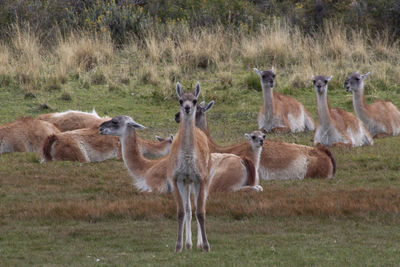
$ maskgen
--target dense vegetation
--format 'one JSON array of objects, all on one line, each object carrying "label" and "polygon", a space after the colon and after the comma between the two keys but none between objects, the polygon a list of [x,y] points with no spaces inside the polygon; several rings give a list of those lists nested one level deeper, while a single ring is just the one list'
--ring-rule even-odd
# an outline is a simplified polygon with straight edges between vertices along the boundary
[{"label": "dense vegetation", "polygon": [[316,30],[320,29],[327,20],[335,19],[354,29],[369,29],[374,33],[382,31],[382,27],[386,27],[394,38],[399,36],[400,14],[400,2],[395,0],[362,0],[358,1],[314,0],[299,1],[287,0],[282,1],[272,0],[235,0],[231,1],[217,0],[207,0],[203,1],[191,0],[110,0],[102,1],[96,0],[82,1],[60,0],[21,1],[3,0],[0,12],[0,34],[6,34],[10,25],[17,23],[29,23],[34,30],[36,34],[40,34],[42,39],[47,41],[55,36],[57,32],[68,33],[72,30],[85,29],[94,32],[109,31],[115,42],[119,43],[124,42],[129,35],[144,36],[150,30],[165,30],[166,25],[186,24],[191,30],[200,27],[209,27],[218,24],[231,28],[239,28],[251,32],[257,30],[260,24],[268,25],[274,18],[283,18],[290,22],[291,26],[300,27],[304,33],[312,33]]}]

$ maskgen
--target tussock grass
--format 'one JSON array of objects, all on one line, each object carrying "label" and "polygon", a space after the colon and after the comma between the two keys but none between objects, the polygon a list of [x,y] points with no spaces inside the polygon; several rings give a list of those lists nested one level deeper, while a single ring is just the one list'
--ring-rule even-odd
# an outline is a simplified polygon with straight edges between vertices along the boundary
[{"label": "tussock grass", "polygon": [[158,90],[157,94],[168,96],[176,80],[193,79],[193,73],[200,71],[213,75],[216,73],[221,82],[220,87],[241,86],[228,74],[244,71],[250,71],[254,67],[268,69],[274,66],[278,75],[277,81],[280,87],[304,88],[308,86],[311,76],[320,74],[334,75],[333,85],[339,86],[348,73],[358,70],[366,72],[371,71],[374,78],[373,85],[382,88],[393,88],[400,77],[400,48],[398,42],[389,42],[388,33],[384,31],[379,38],[371,38],[367,31],[347,30],[341,22],[327,22],[324,26],[323,30],[312,35],[305,35],[295,27],[290,27],[284,21],[274,20],[267,26],[262,26],[253,34],[229,30],[218,27],[211,29],[201,29],[195,32],[183,26],[169,33],[150,32],[141,40],[134,38],[120,49],[114,47],[108,34],[96,35],[83,32],[73,33],[66,37],[60,37],[51,49],[43,48],[38,39],[28,27],[22,28],[15,26],[10,33],[10,42],[4,43],[0,46],[0,74],[15,77],[22,88],[41,90],[41,81],[53,76],[63,79],[70,76],[88,81],[92,80],[91,76],[103,75],[106,83],[122,83],[127,80],[133,81],[132,85],[147,84]]}]

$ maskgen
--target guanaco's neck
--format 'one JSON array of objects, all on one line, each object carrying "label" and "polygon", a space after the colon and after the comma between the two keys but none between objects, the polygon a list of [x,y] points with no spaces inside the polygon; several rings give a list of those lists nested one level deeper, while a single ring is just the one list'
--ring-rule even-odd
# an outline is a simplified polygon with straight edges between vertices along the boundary
[{"label": "guanaco's neck", "polygon": [[367,105],[365,101],[363,85],[360,89],[360,90],[353,92],[353,104],[355,111],[355,112],[360,119],[364,120],[369,117],[367,106]]},{"label": "guanaco's neck", "polygon": [[137,140],[136,130],[131,127],[127,127],[127,129],[124,136],[120,137],[121,141],[122,152],[122,156],[125,164],[130,171],[137,180],[144,176],[145,173],[152,165],[151,161],[144,158],[141,153]]},{"label": "guanaco's neck", "polygon": [[184,115],[183,114],[183,119],[179,126],[179,131],[178,131],[180,135],[179,139],[179,143],[180,151],[184,153],[185,154],[193,154],[194,144],[195,138],[194,134],[195,130],[195,121],[194,114],[188,116]]},{"label": "guanaco's neck", "polygon": [[247,141],[246,152],[246,156],[252,161],[255,166],[255,167],[257,171],[259,166],[260,160],[260,158],[262,147],[254,147],[248,142]]},{"label": "guanaco's neck", "polygon": [[332,122],[331,116],[330,114],[330,110],[327,97],[327,93],[326,92],[322,94],[316,93],[317,97],[317,103],[318,115],[320,123],[323,127],[325,127],[329,126]]},{"label": "guanaco's neck", "polygon": [[273,88],[270,87],[263,84],[262,85],[263,98],[264,104],[263,102],[264,108],[264,115],[270,116],[274,111],[274,107],[273,92]]},{"label": "guanaco's neck", "polygon": [[143,139],[138,136],[137,137],[137,142],[140,146],[140,150],[142,155],[147,156],[157,156],[169,154],[167,150],[170,144],[170,140],[166,140],[159,142],[154,142]]}]

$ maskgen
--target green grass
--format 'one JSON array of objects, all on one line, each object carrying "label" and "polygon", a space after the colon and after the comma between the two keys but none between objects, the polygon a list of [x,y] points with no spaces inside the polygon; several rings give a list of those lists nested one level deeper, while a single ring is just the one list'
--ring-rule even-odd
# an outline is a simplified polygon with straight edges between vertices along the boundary
[{"label": "green grass", "polygon": [[217,266],[270,265],[300,266],[308,265],[341,266],[345,265],[358,266],[397,265],[400,259],[400,226],[396,223],[367,222],[349,219],[287,218],[254,218],[246,220],[232,220],[224,218],[209,217],[207,223],[212,253],[206,254],[195,249],[178,254],[173,253],[175,237],[175,221],[171,220],[142,221],[138,220],[114,220],[97,223],[75,221],[53,222],[19,222],[1,227],[1,255],[3,264],[10,265],[30,264],[43,265],[91,265],[96,263],[104,265],[190,265],[201,266],[208,265]]},{"label": "green grass", "polygon": [[[131,180],[122,162],[115,160],[93,164],[85,164],[74,162],[52,162],[40,164],[37,155],[21,153],[0,155],[0,256],[2,265],[170,265],[288,265],[360,266],[397,265],[400,260],[400,210],[398,197],[400,193],[400,137],[375,140],[374,146],[351,149],[335,148],[333,152],[337,161],[337,176],[331,180],[279,181],[262,182],[264,192],[257,194],[222,194],[209,197],[207,228],[212,251],[208,255],[195,250],[177,255],[173,251],[176,233],[175,206],[171,195],[161,196],[139,193],[131,185]],[[0,123],[10,122],[21,116],[35,116],[46,111],[38,110],[39,104],[46,103],[52,108],[49,112],[71,109],[90,111],[93,107],[102,116],[129,115],[148,128],[138,133],[143,137],[154,139],[154,135],[167,136],[178,129],[173,119],[179,105],[174,97],[175,88],[171,88],[170,98],[158,95],[156,86],[130,83],[112,91],[106,84],[89,85],[77,78],[69,77],[59,90],[38,90],[33,92],[36,97],[24,97],[26,92],[16,87],[1,85],[0,90]],[[208,114],[209,127],[215,140],[223,145],[245,140],[243,135],[257,128],[256,117],[262,102],[261,92],[247,88],[248,70],[243,69],[233,75],[231,89],[218,82],[217,75],[204,72],[194,73],[190,80],[182,81],[185,89],[191,88],[198,79],[202,87],[201,100],[216,100],[215,106]],[[315,95],[311,87],[300,89],[284,88],[285,93],[290,93],[302,102],[316,118]],[[329,93],[330,105],[352,111],[351,96],[338,86],[331,86]],[[312,145],[313,133],[268,135],[268,138],[308,145]],[[400,107],[399,90],[373,92],[379,98],[389,98]],[[71,101],[61,99],[64,92],[70,93]],[[327,201],[326,205],[312,202]]]}]

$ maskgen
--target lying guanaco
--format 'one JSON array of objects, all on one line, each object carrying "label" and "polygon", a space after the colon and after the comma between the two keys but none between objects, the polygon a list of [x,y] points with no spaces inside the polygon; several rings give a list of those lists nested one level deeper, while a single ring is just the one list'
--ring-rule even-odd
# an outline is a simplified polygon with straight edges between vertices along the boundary
[{"label": "lying guanaco", "polygon": [[353,94],[353,104],[355,112],[359,119],[363,122],[373,138],[388,136],[394,136],[400,134],[400,111],[392,102],[388,101],[378,100],[369,105],[366,103],[364,93],[364,80],[368,77],[370,73],[362,74],[358,71],[346,77],[344,85],[347,92],[351,91]]},{"label": "lying guanaco", "polygon": [[368,131],[365,127],[363,122],[359,120],[356,116],[339,108],[330,108],[327,95],[328,87],[328,82],[331,80],[332,76],[328,77],[320,75],[321,76],[313,76],[314,90],[316,94],[319,123],[315,132],[314,139],[314,143],[318,145],[318,143],[329,146],[338,145],[353,146],[353,147],[373,144],[373,140]]},{"label": "lying guanaco", "polygon": [[[260,159],[260,163],[258,172],[261,179],[270,180],[293,179],[316,178],[332,178],[336,171],[336,163],[332,154],[329,150],[323,146],[319,146],[313,147],[270,140],[266,140],[263,146]],[[206,105],[203,103],[197,108],[196,115],[196,126],[204,132],[208,138],[208,145],[213,153],[232,153],[243,157],[242,150],[238,149],[238,145],[222,147],[216,144],[213,140],[209,131],[206,116],[206,112],[210,110],[213,106],[214,102],[212,101]],[[175,116],[176,122],[180,123],[180,111]]]}]

